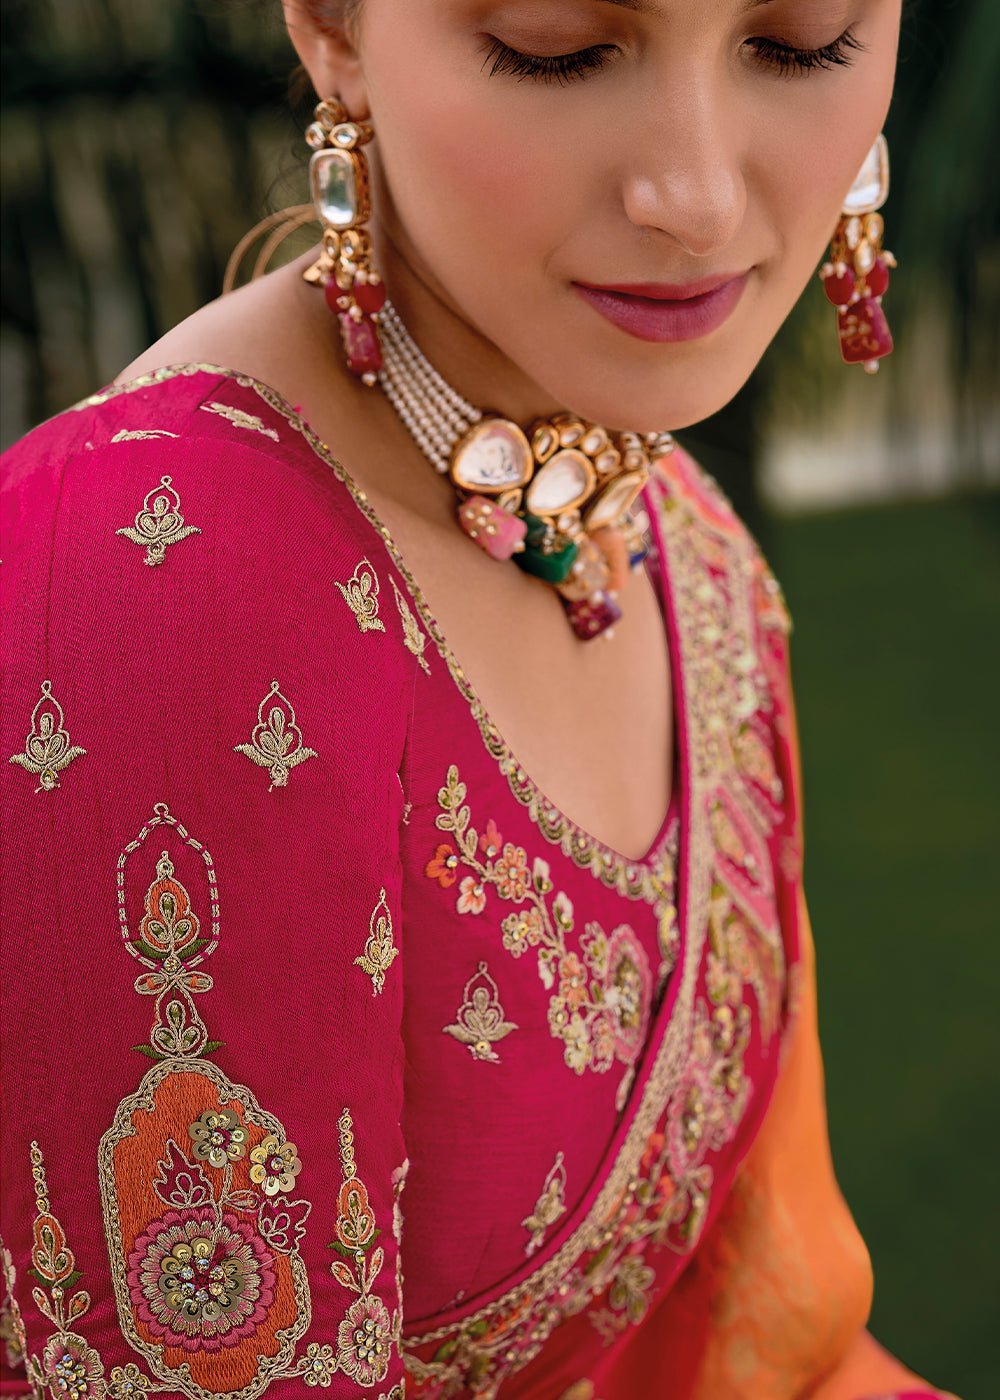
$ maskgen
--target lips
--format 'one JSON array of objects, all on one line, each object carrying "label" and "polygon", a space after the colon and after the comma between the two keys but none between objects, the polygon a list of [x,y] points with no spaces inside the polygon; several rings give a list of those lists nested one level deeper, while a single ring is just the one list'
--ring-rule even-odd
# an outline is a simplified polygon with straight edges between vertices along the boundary
[{"label": "lips", "polygon": [[708,334],[724,322],[735,308],[750,276],[747,272],[723,274],[683,284],[621,284],[599,286],[575,282],[573,287],[583,299],[610,322],[637,338],[651,342],[666,343],[696,339]]}]

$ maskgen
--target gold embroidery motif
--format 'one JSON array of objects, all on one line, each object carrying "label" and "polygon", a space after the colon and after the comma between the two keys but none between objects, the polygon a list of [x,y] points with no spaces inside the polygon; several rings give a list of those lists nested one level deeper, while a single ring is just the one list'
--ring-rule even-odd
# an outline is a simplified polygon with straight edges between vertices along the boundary
[{"label": "gold embroidery motif", "polygon": [[4,1286],[3,1303],[0,1309],[0,1339],[4,1344],[7,1365],[12,1368],[27,1367],[27,1348],[25,1331],[19,1305],[14,1291],[16,1282],[16,1270],[11,1253],[0,1240],[0,1267]]},{"label": "gold embroidery motif", "polygon": [[111,439],[111,443],[115,444],[128,441],[149,440],[157,440],[165,438],[177,438],[179,434],[163,429],[138,429],[130,430],[121,428]]},{"label": "gold embroidery motif", "polygon": [[499,1000],[498,987],[488,972],[486,961],[480,961],[476,972],[465,985],[462,1003],[458,1010],[455,1023],[442,1029],[468,1047],[474,1059],[499,1064],[499,1058],[492,1046],[518,1027],[516,1023],[506,1021],[504,1012]]},{"label": "gold embroidery motif", "polygon": [[278,681],[274,679],[269,692],[258,706],[258,723],[252,734],[250,743],[234,745],[234,751],[242,752],[257,764],[269,770],[271,781],[268,791],[287,785],[292,768],[312,757],[317,756],[316,751],[304,746],[302,734],[296,722],[295,712],[291,704],[280,691]]},{"label": "gold embroidery motif", "polygon": [[530,1238],[524,1252],[530,1256],[542,1245],[545,1233],[565,1212],[566,1171],[564,1165],[564,1154],[559,1152],[552,1167],[547,1175],[541,1192],[532,1213],[520,1223],[530,1232]]},{"label": "gold embroidery motif", "polygon": [[386,890],[382,888],[379,901],[371,916],[370,931],[363,954],[353,961],[373,980],[373,996],[383,990],[385,975],[399,951],[393,944],[393,932],[391,914],[386,899]]},{"label": "gold embroidery motif", "polygon": [[[503,947],[516,959],[534,949],[539,977],[549,993],[548,1023],[552,1035],[562,1042],[565,1063],[579,1075],[587,1069],[606,1074],[618,1060],[628,1068],[616,1098],[622,1107],[631,1081],[631,1069],[645,1041],[653,995],[653,981],[645,951],[631,927],[622,923],[608,936],[598,922],[590,921],[579,937],[579,952],[569,949],[566,936],[574,929],[574,908],[564,892],[554,894],[548,863],[536,857],[530,869],[527,851],[505,840],[491,818],[481,834],[472,825],[466,785],[460,781],[457,765],[451,765],[438,796],[437,828],[453,835],[458,851],[449,843],[439,844],[424,873],[447,889],[456,883],[460,863],[472,872],[459,882],[456,908],[460,914],[480,915],[486,909],[488,888],[518,907],[501,921]],[[668,975],[676,961],[677,943],[661,945],[664,960],[660,977]],[[661,930],[674,924],[664,916],[660,921]]]},{"label": "gold embroidery motif", "polygon": [[117,529],[116,534],[123,535],[137,544],[147,548],[145,563],[152,566],[163,564],[167,547],[180,541],[193,533],[201,533],[200,528],[184,524],[179,495],[171,486],[172,476],[166,475],[161,478],[159,486],[147,493],[140,511],[136,514],[134,525]]},{"label": "gold embroidery motif", "polygon": [[591,1311],[589,1317],[592,1324],[602,1337],[605,1345],[610,1345],[616,1335],[626,1330],[629,1325],[638,1325],[644,1317],[650,1305],[649,1291],[656,1281],[655,1271],[636,1256],[628,1256],[619,1264],[607,1293],[609,1308]]},{"label": "gold embroidery motif", "polygon": [[315,1378],[309,1383],[327,1386],[338,1369],[365,1389],[381,1383],[387,1375],[393,1345],[398,1346],[402,1319],[398,1308],[391,1317],[381,1299],[372,1292],[384,1262],[384,1250],[375,1244],[378,1231],[366,1188],[357,1174],[353,1146],[353,1121],[346,1106],[338,1122],[340,1134],[342,1177],[336,1225],[336,1239],[331,1246],[341,1257],[331,1264],[331,1272],[341,1285],[357,1295],[339,1326],[336,1354],[331,1345],[312,1344],[299,1366],[309,1382],[310,1371]]},{"label": "gold embroidery motif", "polygon": [[279,435],[276,430],[265,425],[260,417],[218,402],[210,402],[201,405],[202,410],[221,416],[235,426],[244,430],[258,432],[276,441],[280,441]]},{"label": "gold embroidery motif", "polygon": [[84,748],[72,745],[69,735],[64,726],[64,713],[61,706],[52,694],[51,680],[44,680],[41,687],[42,694],[32,711],[30,731],[26,739],[24,752],[12,755],[9,761],[18,764],[29,772],[40,776],[39,786],[35,791],[50,791],[59,786],[57,774],[63,770],[76,758],[87,753]]},{"label": "gold embroidery motif", "polygon": [[[142,967],[134,989],[156,999],[149,1045],[134,1047],[155,1061],[135,1093],[122,1100],[98,1148],[98,1168],[113,1284],[122,1333],[160,1384],[148,1380],[131,1365],[113,1371],[106,1394],[116,1400],[165,1389],[200,1400],[224,1393],[236,1400],[257,1400],[274,1380],[300,1374],[296,1343],[310,1325],[311,1307],[306,1269],[299,1250],[312,1202],[291,1198],[303,1165],[279,1120],[262,1109],[250,1090],[229,1080],[206,1056],[215,1049],[193,999],[212,990],[213,981],[201,966],[217,946],[220,918],[213,858],[160,803],[151,819],[120,856],[117,870],[122,940]],[[175,851],[163,850],[142,900],[143,912],[134,928],[129,924],[129,863],[154,832]],[[202,871],[208,895],[190,893]],[[185,883],[177,875],[182,861],[189,867]]]},{"label": "gold embroidery motif", "polygon": [[[127,845],[118,860],[117,884],[120,930],[125,946],[146,970],[135,979],[134,988],[138,994],[156,996],[155,1015],[148,1046],[134,1047],[154,1059],[176,1055],[197,1055],[213,1047],[192,997],[212,990],[213,978],[199,968],[217,947],[220,926],[216,876],[211,855],[170,813],[165,803],[154,806],[154,815],[135,840]],[[188,891],[175,876],[175,867],[165,849],[156,865],[156,879],[149,885],[144,898],[144,913],[135,936],[128,927],[125,872],[128,861],[158,825],[174,829],[185,844],[197,852],[203,862],[209,894],[212,923],[207,937],[202,934],[202,922],[193,912]]]},{"label": "gold embroidery motif", "polygon": [[32,1272],[43,1286],[33,1288],[33,1298],[40,1311],[57,1331],[47,1339],[41,1358],[33,1354],[29,1361],[29,1373],[36,1387],[50,1390],[51,1395],[103,1396],[105,1371],[101,1357],[69,1324],[80,1322],[90,1309],[89,1292],[74,1287],[83,1275],[75,1266],[75,1257],[67,1242],[63,1228],[50,1209],[44,1159],[38,1143],[33,1141],[30,1147],[36,1214],[33,1227]]},{"label": "gold embroidery motif", "polygon": [[336,583],[337,587],[354,614],[362,633],[372,630],[385,631],[384,625],[378,616],[378,608],[379,582],[374,569],[368,559],[363,558],[346,584]]},{"label": "gold embroidery motif", "polygon": [[424,673],[430,675],[430,667],[424,652],[427,639],[401,593],[393,577],[391,579],[402,624],[405,645],[417,659]]}]

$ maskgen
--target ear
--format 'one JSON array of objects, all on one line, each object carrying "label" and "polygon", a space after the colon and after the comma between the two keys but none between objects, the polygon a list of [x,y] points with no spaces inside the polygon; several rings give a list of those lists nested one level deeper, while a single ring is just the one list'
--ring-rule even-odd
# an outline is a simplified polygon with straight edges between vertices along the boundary
[{"label": "ear", "polygon": [[286,25],[293,45],[320,99],[337,97],[355,120],[365,120],[370,114],[367,91],[356,43],[357,25],[349,25],[332,15],[324,14],[324,8],[335,9],[334,5],[323,6],[322,0],[283,0]]}]

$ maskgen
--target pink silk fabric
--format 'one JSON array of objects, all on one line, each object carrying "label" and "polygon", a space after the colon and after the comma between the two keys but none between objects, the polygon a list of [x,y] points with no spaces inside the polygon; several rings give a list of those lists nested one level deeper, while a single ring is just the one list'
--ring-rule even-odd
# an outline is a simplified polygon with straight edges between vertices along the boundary
[{"label": "pink silk fabric", "polygon": [[[11,1390],[25,1360],[34,1389],[93,1396],[403,1396],[521,1400],[795,1396],[834,1375],[862,1330],[871,1290],[866,1257],[827,1168],[819,1070],[788,1071],[815,1042],[784,610],[776,583],[718,491],[678,449],[645,504],[673,669],[678,761],[675,803],[647,857],[629,862],[577,827],[538,790],[485,712],[386,532],[348,476],[292,409],[262,384],[221,370],[188,365],[106,391],[36,430],[5,459],[3,561],[7,598],[2,723],[8,856],[5,901],[3,1240]],[[810,1275],[794,1305],[802,1345],[788,1361],[785,1302],[759,1317],[723,1306],[765,1260],[758,1226],[775,1204],[769,1174],[783,1091],[791,1125],[815,1111],[822,1197],[809,1230],[836,1234],[829,1288]],[[909,1373],[861,1369],[875,1392]]]}]

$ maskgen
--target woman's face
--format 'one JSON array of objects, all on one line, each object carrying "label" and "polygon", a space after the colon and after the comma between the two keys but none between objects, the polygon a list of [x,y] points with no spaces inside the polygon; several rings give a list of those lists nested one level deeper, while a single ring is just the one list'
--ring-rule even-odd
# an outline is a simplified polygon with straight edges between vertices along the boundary
[{"label": "woman's face", "polygon": [[314,82],[332,82],[351,108],[367,106],[376,135],[371,151],[385,277],[423,350],[462,387],[461,365],[448,354],[452,327],[496,390],[484,407],[545,412],[557,403],[614,428],[681,428],[718,410],[743,384],[822,257],[846,192],[884,121],[892,85],[901,0],[364,0],[354,37],[359,61],[352,76],[312,72]]}]

